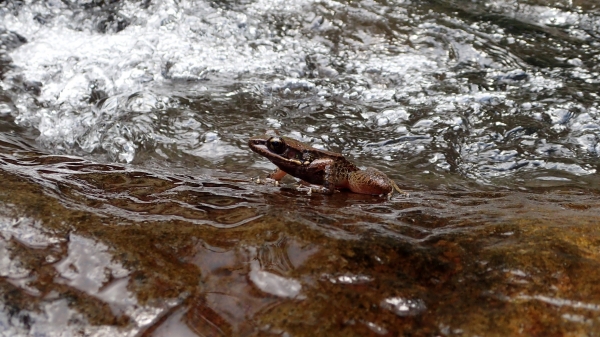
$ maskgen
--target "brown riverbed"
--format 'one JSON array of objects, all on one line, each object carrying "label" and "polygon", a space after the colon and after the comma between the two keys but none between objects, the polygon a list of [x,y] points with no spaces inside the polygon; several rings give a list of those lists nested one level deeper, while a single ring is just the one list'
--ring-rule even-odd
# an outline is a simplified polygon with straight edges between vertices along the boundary
[{"label": "brown riverbed", "polygon": [[390,199],[345,193],[328,196],[298,192],[291,183],[280,187],[258,184],[245,179],[159,174],[119,165],[104,165],[73,157],[47,155],[4,140],[0,157],[2,237],[3,267],[0,294],[17,327],[27,328],[28,321],[47,315],[47,324],[65,324],[62,331],[79,331],[86,335],[110,326],[116,332],[146,336],[197,334],[201,336],[240,335],[350,336],[385,335],[575,336],[591,334],[599,328],[600,306],[600,241],[598,195],[584,190],[520,192],[508,191],[407,189],[408,195],[396,195]]}]

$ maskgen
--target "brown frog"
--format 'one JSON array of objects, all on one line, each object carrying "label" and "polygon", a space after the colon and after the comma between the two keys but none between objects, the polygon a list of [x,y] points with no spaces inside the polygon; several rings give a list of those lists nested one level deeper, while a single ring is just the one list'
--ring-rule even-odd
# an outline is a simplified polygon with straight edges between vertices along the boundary
[{"label": "brown frog", "polygon": [[362,170],[349,161],[342,155],[334,152],[317,149],[292,138],[280,136],[274,131],[269,131],[264,135],[250,138],[248,143],[251,150],[265,157],[279,168],[268,177],[279,182],[287,173],[308,183],[322,186],[321,192],[332,193],[337,189],[348,189],[355,193],[379,195],[386,194],[391,195],[395,188],[399,193],[403,193],[393,180],[389,179],[385,174],[374,168],[369,168]]}]

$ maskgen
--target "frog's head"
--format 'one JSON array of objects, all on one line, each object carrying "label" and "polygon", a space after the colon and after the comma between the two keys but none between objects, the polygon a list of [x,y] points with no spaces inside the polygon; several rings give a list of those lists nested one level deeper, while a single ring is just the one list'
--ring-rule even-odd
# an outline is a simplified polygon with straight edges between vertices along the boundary
[{"label": "frog's head", "polygon": [[288,137],[280,136],[275,131],[268,131],[264,135],[252,137],[249,141],[248,144],[251,150],[268,159],[281,169],[287,172],[292,171],[300,167],[305,166],[310,164],[310,158],[307,154],[310,147],[294,139]]}]

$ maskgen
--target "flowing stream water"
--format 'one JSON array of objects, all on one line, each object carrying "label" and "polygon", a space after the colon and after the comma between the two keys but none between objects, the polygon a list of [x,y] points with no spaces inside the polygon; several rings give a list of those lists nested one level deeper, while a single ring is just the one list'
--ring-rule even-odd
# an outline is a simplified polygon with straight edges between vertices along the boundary
[{"label": "flowing stream water", "polygon": [[[600,7],[596,0],[390,1],[274,0],[212,1],[7,0],[0,5],[0,336],[21,336],[595,336],[600,330]],[[288,177],[279,186],[260,182],[275,166],[249,149],[246,142],[270,128],[319,148],[342,153],[360,167],[376,167],[407,191],[389,198],[340,192],[332,195],[309,194]]]}]

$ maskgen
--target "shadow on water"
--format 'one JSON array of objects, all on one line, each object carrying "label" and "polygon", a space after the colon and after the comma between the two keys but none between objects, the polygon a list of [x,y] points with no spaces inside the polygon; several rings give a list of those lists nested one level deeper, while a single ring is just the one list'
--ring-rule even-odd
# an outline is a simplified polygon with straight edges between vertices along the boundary
[{"label": "shadow on water", "polygon": [[188,335],[214,336],[227,335],[343,335],[452,334],[545,335],[552,332],[578,334],[598,328],[600,268],[597,195],[581,191],[539,193],[432,190],[412,190],[409,196],[397,195],[390,199],[344,193],[327,196],[296,191],[290,184],[282,187],[256,184],[244,179],[187,176],[135,170],[119,164],[100,164],[75,157],[44,154],[5,134],[0,142],[0,163],[2,179],[0,286],[8,332],[41,331],[83,331],[87,334],[112,333],[147,336]]}]

